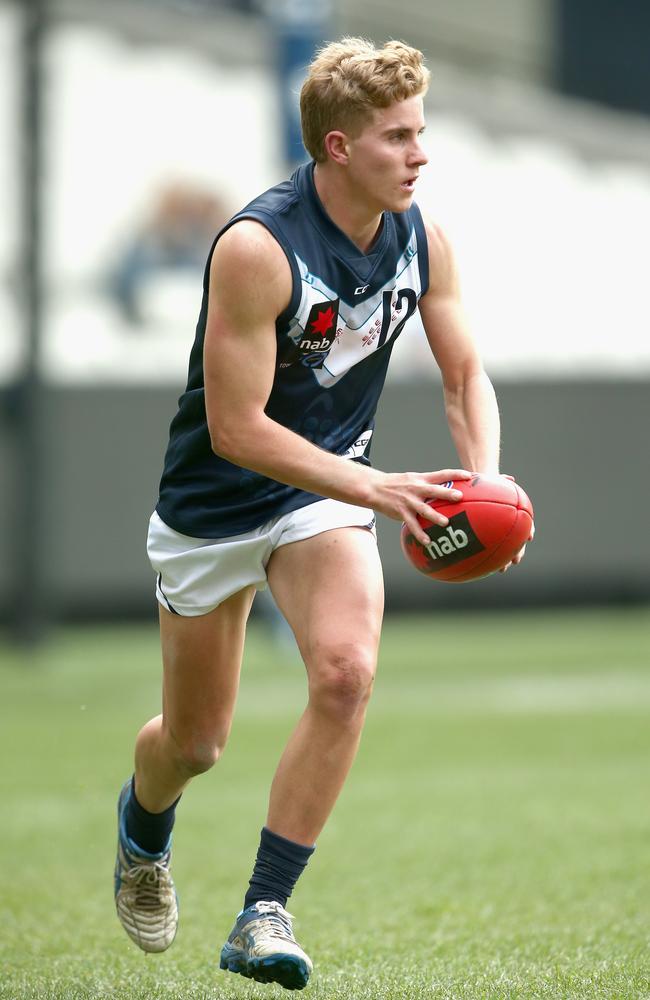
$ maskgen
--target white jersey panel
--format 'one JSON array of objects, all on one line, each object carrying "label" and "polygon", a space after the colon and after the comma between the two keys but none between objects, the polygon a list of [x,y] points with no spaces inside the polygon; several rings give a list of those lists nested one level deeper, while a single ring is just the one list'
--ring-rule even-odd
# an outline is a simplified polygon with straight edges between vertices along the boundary
[{"label": "white jersey panel", "polygon": [[[409,240],[397,263],[393,277],[374,293],[357,304],[340,300],[338,306],[338,321],[321,366],[312,368],[313,376],[324,389],[333,386],[354,366],[382,347],[401,331],[406,321],[414,312],[421,294],[421,285],[416,234],[412,229]],[[311,335],[307,328],[314,306],[323,303],[323,298],[335,302],[338,296],[320,277],[311,273],[302,259],[295,254],[301,277],[301,296],[299,308],[291,323],[288,335],[298,348]]]}]

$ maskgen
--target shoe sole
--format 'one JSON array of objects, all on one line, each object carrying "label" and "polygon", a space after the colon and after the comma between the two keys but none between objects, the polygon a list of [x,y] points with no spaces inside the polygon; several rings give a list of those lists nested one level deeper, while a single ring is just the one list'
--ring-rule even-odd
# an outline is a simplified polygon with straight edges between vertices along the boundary
[{"label": "shoe sole", "polygon": [[220,969],[238,974],[260,983],[276,983],[289,990],[301,990],[307,985],[311,971],[304,960],[294,955],[280,953],[267,957],[247,959],[242,951],[223,948],[220,960]]}]

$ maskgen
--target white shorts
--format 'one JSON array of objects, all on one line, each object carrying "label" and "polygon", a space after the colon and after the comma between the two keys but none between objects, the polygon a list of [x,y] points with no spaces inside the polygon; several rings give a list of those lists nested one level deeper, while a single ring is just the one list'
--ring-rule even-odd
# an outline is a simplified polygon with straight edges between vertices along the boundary
[{"label": "white shorts", "polygon": [[166,525],[155,511],[150,520],[146,551],[156,575],[156,599],[168,610],[182,616],[199,616],[207,613],[231,596],[252,584],[260,591],[267,586],[266,567],[273,551],[280,546],[305,539],[335,528],[357,526],[369,529],[376,537],[374,512],[370,509],[330,499],[324,499],[270,520],[259,528],[242,534],[218,539],[203,539],[183,535]]}]

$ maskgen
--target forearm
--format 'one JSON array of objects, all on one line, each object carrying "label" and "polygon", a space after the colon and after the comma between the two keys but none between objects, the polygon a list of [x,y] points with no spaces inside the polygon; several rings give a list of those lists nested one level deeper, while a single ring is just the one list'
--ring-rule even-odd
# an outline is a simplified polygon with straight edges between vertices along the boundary
[{"label": "forearm", "polygon": [[482,370],[455,387],[445,386],[444,392],[446,413],[451,435],[462,465],[468,469],[487,474],[495,474],[499,472],[500,422],[496,396],[489,378]]},{"label": "forearm", "polygon": [[313,493],[354,504],[371,505],[371,481],[373,473],[369,468],[323,450],[262,413],[254,422],[247,421],[244,432],[233,429],[228,436],[221,431],[212,432],[213,451],[229,461],[275,480]]}]

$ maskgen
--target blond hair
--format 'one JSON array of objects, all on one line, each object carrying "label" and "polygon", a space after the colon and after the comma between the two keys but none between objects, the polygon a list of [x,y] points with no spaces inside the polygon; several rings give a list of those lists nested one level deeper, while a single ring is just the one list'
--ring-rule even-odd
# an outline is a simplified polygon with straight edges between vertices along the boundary
[{"label": "blond hair", "polygon": [[371,119],[375,109],[388,107],[394,102],[425,93],[429,82],[429,71],[424,65],[422,52],[401,41],[390,41],[378,50],[372,42],[362,38],[346,37],[340,41],[328,44],[319,50],[311,64],[300,94],[301,121],[304,145],[316,162],[324,162],[327,158],[324,143],[325,136],[332,130],[341,130],[355,137]]}]

